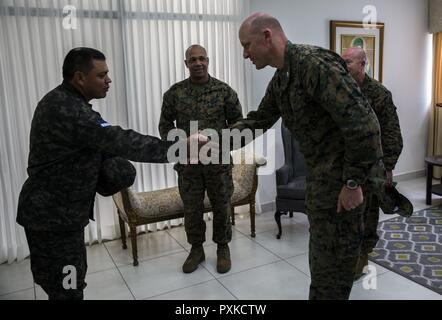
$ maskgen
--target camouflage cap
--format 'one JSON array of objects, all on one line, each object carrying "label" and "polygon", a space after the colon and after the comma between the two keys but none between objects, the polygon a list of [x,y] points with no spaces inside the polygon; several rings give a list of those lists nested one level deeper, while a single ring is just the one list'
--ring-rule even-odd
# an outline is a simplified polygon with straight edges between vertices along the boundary
[{"label": "camouflage cap", "polygon": [[404,195],[400,194],[394,186],[390,187],[391,188],[386,188],[381,197],[380,202],[380,206],[385,214],[396,214],[400,215],[404,217],[410,217],[413,212],[413,206],[411,202]]},{"label": "camouflage cap", "polygon": [[127,160],[119,157],[114,157],[104,161],[100,169],[96,190],[100,195],[105,196],[110,196],[118,192],[123,189],[131,186],[134,182],[136,175],[136,170],[134,166]]}]

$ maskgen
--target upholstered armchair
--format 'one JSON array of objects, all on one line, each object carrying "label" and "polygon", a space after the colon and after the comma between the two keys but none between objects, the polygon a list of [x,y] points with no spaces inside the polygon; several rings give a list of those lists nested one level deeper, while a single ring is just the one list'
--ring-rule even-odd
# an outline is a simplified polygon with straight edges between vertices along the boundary
[{"label": "upholstered armchair", "polygon": [[[120,228],[122,240],[123,249],[127,249],[126,238],[126,224],[129,226],[134,266],[138,266],[137,241],[136,227],[142,225],[184,217],[183,203],[179,194],[178,187],[174,187],[146,192],[136,192],[131,187],[122,190],[112,196],[118,211]],[[257,188],[258,180],[257,171],[258,167],[265,164],[265,159],[254,154],[245,153],[244,150],[239,150],[233,153],[233,159],[242,154],[240,163],[235,165],[232,171],[232,175],[234,184],[234,192],[231,198],[231,213],[232,225],[235,224],[234,210],[235,206],[250,205],[251,236],[255,238],[255,195]],[[208,213],[212,211],[207,194],[204,203],[205,207],[204,211]]]},{"label": "upholstered armchair", "polygon": [[283,166],[276,171],[276,181],[277,189],[276,206],[275,219],[278,226],[278,231],[277,238],[280,239],[282,233],[281,220],[281,214],[288,214],[293,218],[293,212],[299,212],[306,213],[305,206],[306,176],[306,163],[303,155],[299,150],[299,144],[282,122],[281,127],[281,131],[284,150],[285,162]]}]

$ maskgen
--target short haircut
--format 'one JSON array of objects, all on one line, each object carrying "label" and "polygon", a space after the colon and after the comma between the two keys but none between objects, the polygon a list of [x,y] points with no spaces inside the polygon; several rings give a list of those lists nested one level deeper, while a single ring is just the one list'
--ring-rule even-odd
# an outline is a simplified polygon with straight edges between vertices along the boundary
[{"label": "short haircut", "polygon": [[207,57],[207,52],[205,48],[202,46],[197,44],[193,44],[195,45],[191,45],[186,51],[185,54],[185,58],[187,61],[188,55],[189,55],[191,50],[195,48],[198,48],[202,50]]},{"label": "short haircut", "polygon": [[76,71],[80,71],[86,74],[93,68],[92,60],[106,60],[105,55],[101,52],[97,50],[92,48],[82,47],[71,49],[64,59],[63,68],[63,80],[72,80],[73,76]]}]

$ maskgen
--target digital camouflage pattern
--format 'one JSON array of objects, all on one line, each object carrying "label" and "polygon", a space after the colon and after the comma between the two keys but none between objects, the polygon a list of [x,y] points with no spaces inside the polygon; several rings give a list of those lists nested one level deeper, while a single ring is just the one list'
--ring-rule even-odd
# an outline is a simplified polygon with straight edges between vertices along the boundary
[{"label": "digital camouflage pattern", "polygon": [[[25,228],[25,231],[29,246],[30,252],[31,269],[35,283],[41,286],[48,295],[50,300],[83,300],[83,289],[86,287],[85,278],[87,271],[87,258],[86,249],[84,243],[84,230],[72,231],[37,231]],[[75,279],[76,283],[71,282]],[[63,285],[65,281],[65,288]]]},{"label": "digital camouflage pattern", "polygon": [[[28,162],[28,178],[23,186],[19,197],[17,222],[25,228],[31,255],[31,267],[34,279],[44,289],[51,299],[83,299],[84,278],[87,270],[86,251],[84,240],[84,228],[93,217],[93,209],[99,174],[103,161],[118,156],[135,161],[146,162],[167,162],[167,150],[172,143],[163,141],[157,138],[140,134],[132,130],[125,130],[120,127],[109,125],[71,84],[65,82],[47,94],[38,104],[32,120],[30,136],[30,150]],[[78,285],[75,291],[61,289],[63,276],[60,272],[65,265],[71,265],[76,268]]]},{"label": "digital camouflage pattern", "polygon": [[[309,255],[311,276],[310,299],[348,299],[353,282],[355,266],[359,257],[363,235],[363,214],[370,206],[371,194],[376,188],[374,172],[384,169],[380,160],[382,156],[379,123],[374,112],[362,94],[353,78],[348,74],[345,61],[335,53],[318,47],[303,45],[297,45],[287,42],[284,68],[276,71],[257,110],[249,113],[246,119],[236,124],[231,128],[269,129],[281,117],[285,125],[299,142],[301,151],[304,155],[307,163],[307,178],[306,205],[310,226],[310,246]],[[364,204],[348,212],[337,213],[338,195],[347,179],[354,179],[362,186],[364,193]]]},{"label": "digital camouflage pattern", "polygon": [[213,212],[213,233],[212,240],[218,244],[226,244],[230,242],[232,234],[230,215],[231,212],[230,201],[234,188],[231,170],[229,166],[221,165],[206,165],[199,164],[181,167],[178,171],[178,185],[181,198],[183,202],[185,213],[185,230],[189,244],[196,245],[203,244],[205,240],[206,225],[203,216],[205,191],[210,199]]},{"label": "digital camouflage pattern", "polygon": [[[189,78],[175,84],[164,94],[162,110],[159,125],[159,131],[162,138],[167,139],[168,132],[176,128],[184,130],[188,137],[190,134],[190,121],[198,121],[198,128],[201,130],[209,128],[215,130],[221,138],[221,130],[225,129],[242,118],[242,109],[236,93],[231,87],[217,79],[210,77],[207,84],[192,84]],[[204,197],[206,190],[213,209],[213,241],[217,243],[228,243],[231,238],[230,205],[230,198],[233,192],[233,184],[231,172],[232,165],[228,164],[188,165],[177,164],[175,168],[178,173],[178,184],[181,197],[183,201],[185,214],[185,226],[188,242],[193,245],[200,244],[205,241],[205,223],[203,219]]]},{"label": "digital camouflage pattern", "polygon": [[120,157],[112,157],[103,161],[100,169],[96,188],[98,193],[103,196],[110,196],[116,193],[125,188],[132,186],[135,180],[136,176],[136,170],[130,161],[127,160]]},{"label": "digital camouflage pattern", "polygon": [[309,211],[308,215],[310,227],[309,256],[309,260],[311,279],[309,298],[314,300],[323,299],[344,300],[349,298],[354,279],[354,269],[358,261],[360,255],[362,235],[364,231],[363,220],[364,213],[368,209],[367,205],[370,201],[370,195],[365,193],[364,203],[351,211],[338,214],[336,212],[336,208],[332,208],[325,210]]},{"label": "digital camouflage pattern", "polygon": [[132,130],[125,130],[120,127],[108,124],[92,107],[74,87],[65,82],[47,94],[38,104],[32,120],[30,136],[30,150],[28,162],[28,178],[23,186],[19,197],[17,222],[24,227],[35,230],[81,230],[93,216],[93,207],[98,177],[102,162],[109,156],[120,156],[130,160],[142,162],[167,162],[167,150],[172,143],[163,141],[157,138],[140,134]]},{"label": "digital camouflage pattern", "polygon": [[373,194],[371,199],[370,206],[364,213],[363,221],[364,223],[364,236],[361,248],[361,256],[371,253],[376,245],[379,239],[379,237],[377,233],[377,229],[379,220],[379,214],[380,202],[379,195]]},{"label": "digital camouflage pattern", "polygon": [[371,78],[366,74],[364,80],[362,87],[360,88],[363,94],[367,99],[377,116],[380,125],[381,133],[381,141],[383,152],[383,162],[387,171],[393,171],[403,148],[403,141],[398,117],[396,109],[397,109],[393,102],[392,96],[389,90],[376,80]]},{"label": "digital camouflage pattern", "polygon": [[220,136],[221,131],[242,118],[242,109],[236,93],[229,85],[213,77],[209,77],[209,82],[203,85],[191,83],[189,78],[173,85],[164,95],[161,115],[159,125],[159,131],[162,139],[166,139],[170,130],[177,128],[184,130],[188,137],[190,134],[190,121],[198,121],[198,128],[202,130],[208,128],[216,130]]},{"label": "digital camouflage pattern", "polygon": [[[377,116],[380,125],[381,133],[381,141],[383,153],[383,162],[387,171],[393,171],[403,148],[403,141],[398,117],[391,93],[382,84],[366,75],[365,76],[361,89],[364,96],[366,97]],[[368,214],[365,215],[364,220],[365,231],[364,232],[364,239],[362,249],[362,254],[367,254],[371,252],[376,245],[379,239],[377,232],[379,217],[379,206],[380,204],[378,196],[374,196]]]},{"label": "digital camouflage pattern", "polygon": [[345,181],[352,179],[362,185],[366,184],[374,165],[378,163],[382,156],[379,122],[368,102],[361,93],[352,77],[347,72],[345,61],[335,53],[318,47],[287,43],[284,69],[276,71],[257,110],[249,112],[246,119],[236,124],[231,128],[268,129],[281,117],[285,125],[299,142],[301,151],[305,157],[308,169],[307,176],[306,204],[309,209],[326,209],[336,206],[339,193]]}]

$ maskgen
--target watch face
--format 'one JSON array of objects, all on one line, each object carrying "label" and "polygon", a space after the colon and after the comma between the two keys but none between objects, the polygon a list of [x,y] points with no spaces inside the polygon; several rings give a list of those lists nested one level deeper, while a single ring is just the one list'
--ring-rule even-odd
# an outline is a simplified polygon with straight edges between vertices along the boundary
[{"label": "watch face", "polygon": [[348,188],[352,189],[356,189],[358,187],[358,183],[356,181],[352,180],[348,180],[346,184]]}]

